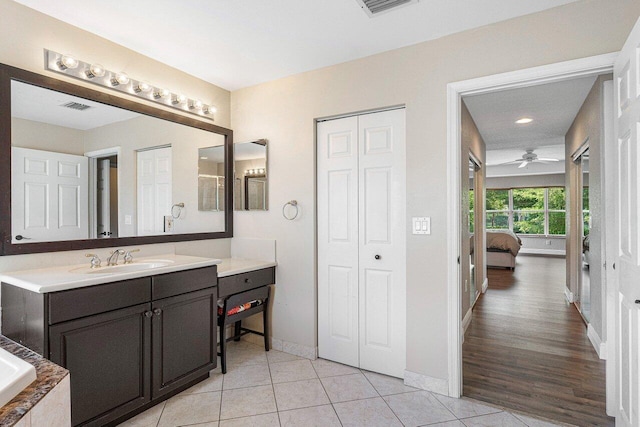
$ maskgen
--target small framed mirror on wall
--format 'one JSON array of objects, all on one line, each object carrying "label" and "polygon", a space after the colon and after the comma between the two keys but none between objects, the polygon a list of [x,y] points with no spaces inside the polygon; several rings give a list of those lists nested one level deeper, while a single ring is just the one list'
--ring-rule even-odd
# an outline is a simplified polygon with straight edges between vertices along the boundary
[{"label": "small framed mirror on wall", "polygon": [[264,139],[253,141],[234,144],[234,184],[233,188],[234,196],[234,210],[264,211],[268,210],[269,201],[268,188],[268,141]]}]

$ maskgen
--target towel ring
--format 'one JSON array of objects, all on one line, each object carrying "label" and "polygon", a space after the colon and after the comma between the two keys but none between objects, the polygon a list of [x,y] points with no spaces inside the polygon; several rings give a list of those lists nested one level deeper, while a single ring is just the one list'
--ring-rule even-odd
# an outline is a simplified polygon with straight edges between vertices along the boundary
[{"label": "towel ring", "polygon": [[[184,203],[176,203],[178,204],[174,204],[171,209],[171,215],[173,219],[178,219],[180,216],[185,205]],[[177,208],[178,208],[177,213],[178,211],[177,215],[173,212],[175,212],[174,209]]]},{"label": "towel ring", "polygon": [[[298,215],[299,212],[298,203],[296,200],[292,200],[287,202],[283,205],[282,212],[284,218],[291,221],[295,219]],[[293,216],[289,217],[286,213],[286,209],[289,205],[295,208],[295,212]]]}]

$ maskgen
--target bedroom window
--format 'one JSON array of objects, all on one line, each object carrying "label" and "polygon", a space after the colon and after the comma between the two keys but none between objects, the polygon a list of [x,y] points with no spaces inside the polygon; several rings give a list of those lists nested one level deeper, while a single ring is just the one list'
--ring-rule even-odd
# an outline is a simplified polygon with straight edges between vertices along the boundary
[{"label": "bedroom window", "polygon": [[486,229],[510,229],[510,212],[509,208],[510,204],[510,190],[486,190]]},{"label": "bedroom window", "polygon": [[[533,235],[565,235],[565,220],[566,212],[565,189],[560,187],[550,188],[527,188],[491,190],[486,190],[486,199],[487,229],[508,229],[518,234]],[[588,206],[585,211],[585,224],[588,224]]]},{"label": "bedroom window", "polygon": [[520,234],[545,234],[545,189],[541,188],[525,188],[521,189],[511,189],[513,204],[513,232]]}]

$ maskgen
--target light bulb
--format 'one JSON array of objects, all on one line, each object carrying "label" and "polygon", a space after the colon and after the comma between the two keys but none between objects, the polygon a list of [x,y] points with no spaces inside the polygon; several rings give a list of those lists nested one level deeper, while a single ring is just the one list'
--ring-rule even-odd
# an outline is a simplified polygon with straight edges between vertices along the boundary
[{"label": "light bulb", "polygon": [[152,89],[151,85],[145,82],[140,82],[135,86],[134,91],[135,93],[146,92],[150,91]]},{"label": "light bulb", "polygon": [[123,72],[118,72],[120,73],[116,73],[114,77],[112,77],[111,82],[112,86],[124,85],[128,84],[130,80],[127,74]]},{"label": "light bulb", "polygon": [[172,100],[172,104],[174,104],[175,105],[184,103],[186,100],[187,99],[185,95],[180,94],[176,94]]},{"label": "light bulb", "polygon": [[71,69],[73,69],[77,67],[79,63],[77,59],[76,59],[70,55],[62,55],[60,59],[57,62],[58,67],[62,70]]},{"label": "light bulb", "polygon": [[193,100],[190,105],[189,108],[191,109],[202,110],[203,106],[203,105],[202,101],[198,100]]},{"label": "light bulb", "polygon": [[527,124],[532,122],[533,120],[532,118],[524,117],[515,121],[516,124]]},{"label": "light bulb", "polygon": [[207,106],[204,111],[207,115],[208,114],[212,115],[217,111],[215,107],[211,106]]},{"label": "light bulb", "polygon": [[170,91],[167,89],[156,89],[156,90],[153,95],[154,98],[156,99],[165,98],[169,96],[170,95]]},{"label": "light bulb", "polygon": [[85,72],[86,76],[89,78],[99,77],[103,77],[105,74],[105,70],[103,66],[99,64],[95,63],[97,64],[91,64],[89,68]]}]

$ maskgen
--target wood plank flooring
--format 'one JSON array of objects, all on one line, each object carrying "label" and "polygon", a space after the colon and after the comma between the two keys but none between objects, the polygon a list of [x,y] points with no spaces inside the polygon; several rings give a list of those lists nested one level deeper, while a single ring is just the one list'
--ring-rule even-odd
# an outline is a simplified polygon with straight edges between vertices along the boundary
[{"label": "wood plank flooring", "polygon": [[614,426],[614,420],[605,414],[605,363],[599,359],[587,336],[586,327],[575,307],[567,303],[564,294],[565,280],[565,259],[519,255],[515,271],[488,269],[489,289],[478,301],[473,312],[473,320],[466,333],[463,348],[463,362],[464,396],[526,413],[579,426]]}]

